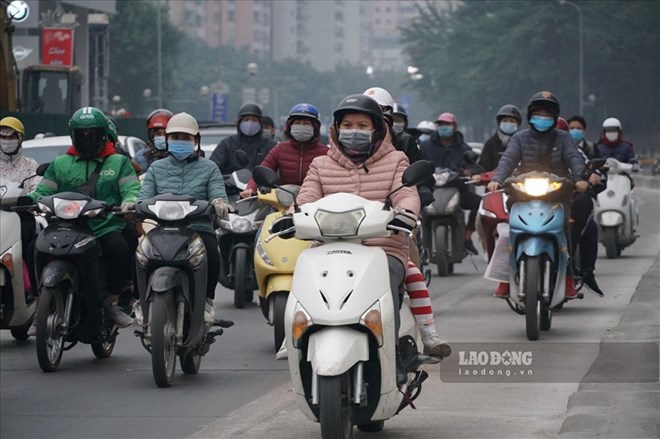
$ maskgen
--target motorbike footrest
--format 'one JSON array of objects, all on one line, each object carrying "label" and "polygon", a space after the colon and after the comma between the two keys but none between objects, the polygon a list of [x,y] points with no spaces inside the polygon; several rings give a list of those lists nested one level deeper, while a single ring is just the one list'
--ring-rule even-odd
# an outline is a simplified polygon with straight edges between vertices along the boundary
[{"label": "motorbike footrest", "polygon": [[208,338],[212,339],[218,336],[221,336],[223,333],[224,332],[222,328],[217,328],[219,329],[214,329],[209,331],[206,336],[208,340]]},{"label": "motorbike footrest", "polygon": [[233,321],[225,320],[216,320],[213,324],[212,326],[218,326],[222,328],[228,328],[233,326],[234,324],[234,322]]},{"label": "motorbike footrest", "polygon": [[419,354],[418,357],[420,364],[435,364],[439,363],[442,359],[443,358],[431,356],[423,354]]}]

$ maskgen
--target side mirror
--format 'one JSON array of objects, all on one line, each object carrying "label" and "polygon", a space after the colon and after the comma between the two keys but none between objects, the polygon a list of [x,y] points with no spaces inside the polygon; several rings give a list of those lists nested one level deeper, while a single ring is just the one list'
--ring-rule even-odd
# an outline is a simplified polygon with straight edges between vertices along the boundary
[{"label": "side mirror", "polygon": [[260,186],[271,188],[277,187],[279,178],[276,172],[269,168],[262,166],[258,166],[254,168],[252,175],[253,180]]},{"label": "side mirror", "polygon": [[43,177],[45,174],[50,164],[51,163],[44,163],[40,165],[39,165],[36,171],[36,175],[41,176]]},{"label": "side mirror", "polygon": [[475,152],[471,150],[470,151],[466,151],[463,156],[466,162],[470,163],[471,164],[476,163],[479,157],[479,155]]},{"label": "side mirror", "polygon": [[247,168],[249,165],[249,157],[246,152],[240,149],[237,149],[235,153],[235,158],[238,165],[243,168]]},{"label": "side mirror", "polygon": [[419,160],[408,167],[404,172],[402,178],[402,184],[408,187],[416,185],[421,183],[432,176],[435,168],[435,166],[432,162],[425,160]]}]

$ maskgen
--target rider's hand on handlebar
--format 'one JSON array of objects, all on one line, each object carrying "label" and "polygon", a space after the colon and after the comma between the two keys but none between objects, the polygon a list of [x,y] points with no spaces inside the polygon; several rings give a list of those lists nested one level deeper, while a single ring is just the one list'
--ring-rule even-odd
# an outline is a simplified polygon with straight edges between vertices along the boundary
[{"label": "rider's hand on handlebar", "polygon": [[589,178],[589,183],[594,186],[595,186],[601,183],[601,177],[597,174],[596,173],[592,173]]},{"label": "rider's hand on handlebar", "polygon": [[487,186],[487,190],[490,192],[495,191],[499,189],[500,185],[499,183],[495,181],[491,181]]},{"label": "rider's hand on handlebar", "polygon": [[579,180],[581,181],[576,182],[575,187],[576,185],[576,190],[579,192],[585,192],[588,188],[588,182],[583,180]]},{"label": "rider's hand on handlebar", "polygon": [[214,206],[216,213],[217,217],[222,219],[227,217],[229,213],[234,211],[233,207],[220,198],[215,199],[210,202]]},{"label": "rider's hand on handlebar", "polygon": [[254,195],[254,192],[251,190],[253,189],[246,189],[243,191],[239,193],[241,194],[239,194],[241,198],[248,198]]},{"label": "rider's hand on handlebar", "polygon": [[417,226],[417,217],[412,213],[406,211],[402,209],[396,211],[394,218],[388,225],[404,228],[411,231]]},{"label": "rider's hand on handlebar", "polygon": [[474,174],[476,175],[472,175],[471,179],[476,183],[479,183],[481,179],[481,174]]},{"label": "rider's hand on handlebar", "polygon": [[136,218],[135,217],[133,213],[135,212],[136,204],[135,202],[123,202],[120,209],[122,213],[126,214],[125,217],[127,220],[132,221]]}]

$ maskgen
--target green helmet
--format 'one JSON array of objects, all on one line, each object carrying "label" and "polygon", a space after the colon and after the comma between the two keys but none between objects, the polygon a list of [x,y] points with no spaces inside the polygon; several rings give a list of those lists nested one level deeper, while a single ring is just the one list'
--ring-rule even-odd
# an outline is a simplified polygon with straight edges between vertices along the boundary
[{"label": "green helmet", "polygon": [[115,144],[118,142],[118,132],[117,127],[115,123],[112,119],[109,118],[107,119],[108,123],[108,134],[111,141]]},{"label": "green helmet", "polygon": [[75,149],[79,154],[81,158],[93,158],[103,149],[108,139],[108,120],[100,109],[93,107],[85,107],[76,111],[71,118],[69,122],[70,134]]}]

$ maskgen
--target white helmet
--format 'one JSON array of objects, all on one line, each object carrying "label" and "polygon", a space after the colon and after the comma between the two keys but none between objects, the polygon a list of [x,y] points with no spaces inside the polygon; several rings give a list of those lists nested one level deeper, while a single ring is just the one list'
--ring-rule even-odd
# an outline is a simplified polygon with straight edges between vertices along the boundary
[{"label": "white helmet", "polygon": [[609,128],[616,128],[620,130],[622,130],[621,122],[617,119],[612,117],[609,118],[605,119],[602,125],[603,130],[604,129]]},{"label": "white helmet", "polygon": [[429,134],[436,130],[436,127],[434,123],[430,121],[422,121],[417,125],[417,129],[425,133]]},{"label": "white helmet", "polygon": [[189,114],[184,112],[173,115],[170,119],[167,124],[166,129],[166,134],[174,133],[178,132],[190,134],[194,136],[199,135],[199,127],[196,119]]},{"label": "white helmet", "polygon": [[362,94],[369,96],[378,102],[381,107],[388,107],[392,108],[394,103],[393,99],[389,92],[383,88],[377,87],[372,87],[368,89]]}]

